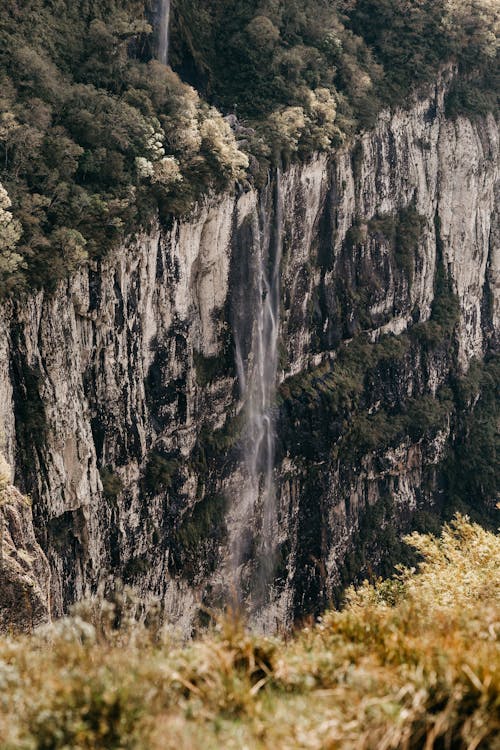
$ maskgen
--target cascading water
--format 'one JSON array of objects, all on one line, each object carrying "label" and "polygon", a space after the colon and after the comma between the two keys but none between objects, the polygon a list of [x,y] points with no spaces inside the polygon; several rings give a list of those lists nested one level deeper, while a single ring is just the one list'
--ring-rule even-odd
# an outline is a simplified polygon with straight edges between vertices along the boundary
[{"label": "cascading water", "polygon": [[168,62],[169,46],[170,14],[171,0],[160,0],[159,7],[158,41],[158,60],[166,66]]},{"label": "cascading water", "polygon": [[282,214],[281,177],[279,169],[276,174],[274,212],[269,205],[270,201],[264,198],[254,218],[254,295],[249,294],[247,315],[253,316],[250,352],[245,361],[241,332],[235,329],[236,359],[241,395],[245,411],[245,426],[242,439],[244,484],[237,499],[238,519],[232,545],[233,565],[238,596],[242,597],[241,569],[248,551],[247,531],[254,528],[258,541],[253,544],[256,569],[250,591],[251,607],[258,609],[265,605],[275,566],[277,515],[274,473],[276,439],[275,424],[275,398],[279,358],[280,268],[282,253]]}]

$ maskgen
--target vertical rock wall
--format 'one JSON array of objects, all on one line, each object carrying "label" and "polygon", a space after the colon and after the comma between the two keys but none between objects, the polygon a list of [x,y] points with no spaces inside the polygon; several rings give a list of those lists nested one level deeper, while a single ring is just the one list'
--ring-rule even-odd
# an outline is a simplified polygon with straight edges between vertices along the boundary
[{"label": "vertical rock wall", "polygon": [[[364,134],[352,148],[290,167],[280,178],[284,198],[279,423],[281,433],[276,477],[279,489],[280,532],[277,583],[271,617],[286,620],[317,607],[361,567],[351,560],[364,523],[376,525],[369,513],[389,496],[394,531],[407,527],[415,509],[437,502],[439,468],[452,434],[452,420],[444,407],[440,426],[414,431],[403,410],[441,392],[452,372],[466,372],[470,361],[493,349],[498,331],[498,126],[494,119],[447,121],[444,115],[445,80],[408,110],[382,114],[374,130]],[[190,220],[133,240],[110,259],[81,271],[50,297],[42,293],[6,307],[0,314],[0,421],[6,455],[15,468],[18,487],[32,495],[36,535],[50,562],[53,612],[58,615],[73,601],[90,592],[108,571],[121,576],[147,594],[161,595],[170,614],[186,627],[202,596],[213,602],[227,584],[227,525],[240,480],[238,441],[241,425],[231,323],[251,297],[255,218],[262,197],[252,190],[235,197],[228,195],[199,207]],[[362,395],[349,396],[355,407],[336,401],[346,341],[385,342],[389,333],[402,342],[397,354],[378,351],[376,362],[363,373]],[[352,414],[357,410],[369,424],[383,412],[388,444],[356,456],[350,449]],[[452,333],[426,326],[444,290],[459,303],[459,320]],[[384,552],[373,544],[374,566]]]}]

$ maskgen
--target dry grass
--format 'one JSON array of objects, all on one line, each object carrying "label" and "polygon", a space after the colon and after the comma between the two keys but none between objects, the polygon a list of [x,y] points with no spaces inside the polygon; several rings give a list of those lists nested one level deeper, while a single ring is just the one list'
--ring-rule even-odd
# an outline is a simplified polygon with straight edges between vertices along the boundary
[{"label": "dry grass", "polygon": [[327,613],[319,624],[298,632],[287,641],[250,635],[237,618],[225,617],[213,631],[186,647],[126,621],[118,631],[113,628],[116,606],[99,611],[88,606],[77,615],[31,637],[5,639],[0,642],[0,747],[4,750],[35,748],[145,748],[153,750],[288,749],[389,748],[500,748],[500,538],[458,516],[439,539],[414,535],[410,541],[425,557],[419,571],[402,571],[396,579],[351,592],[344,611]]}]

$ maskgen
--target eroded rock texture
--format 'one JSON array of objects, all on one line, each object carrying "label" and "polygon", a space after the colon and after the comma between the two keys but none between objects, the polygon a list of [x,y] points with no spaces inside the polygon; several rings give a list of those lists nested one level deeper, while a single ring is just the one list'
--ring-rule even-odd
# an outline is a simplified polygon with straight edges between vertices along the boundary
[{"label": "eroded rock texture", "polygon": [[50,620],[50,571],[48,561],[35,537],[30,503],[10,483],[10,470],[0,454],[0,631],[28,631]]}]

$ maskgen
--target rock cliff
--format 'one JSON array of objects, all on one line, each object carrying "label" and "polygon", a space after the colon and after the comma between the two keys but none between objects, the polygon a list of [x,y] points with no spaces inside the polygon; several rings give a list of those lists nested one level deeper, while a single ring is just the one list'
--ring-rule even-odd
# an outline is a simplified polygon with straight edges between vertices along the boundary
[{"label": "rock cliff", "polygon": [[0,630],[29,630],[50,620],[50,571],[48,561],[36,540],[32,520],[30,501],[21,495],[11,484],[10,469],[0,454]]},{"label": "rock cliff", "polygon": [[[231,584],[229,540],[240,520],[238,501],[243,478],[239,442],[243,420],[234,357],[234,330],[238,325],[244,358],[251,356],[255,275],[263,216],[272,211],[277,178],[283,201],[279,386],[276,408],[277,548],[274,581],[264,619],[268,628],[322,608],[346,582],[376,569],[418,512],[438,506],[447,490],[442,475],[461,428],[460,408],[450,386],[494,349],[499,325],[499,272],[498,211],[499,133],[496,119],[445,119],[446,72],[437,85],[407,108],[382,114],[374,129],[332,156],[321,155],[272,177],[269,188],[207,199],[191,217],[133,239],[111,258],[81,271],[52,295],[40,293],[20,303],[8,303],[0,314],[0,423],[5,434],[5,454],[16,470],[16,484],[31,495],[36,536],[51,565],[51,608],[56,615],[92,590],[110,571],[136,586],[143,595],[160,595],[170,616],[188,630],[200,601],[215,603]],[[248,536],[245,584],[250,595],[257,521],[242,531]]]}]

